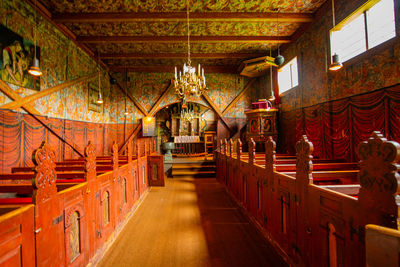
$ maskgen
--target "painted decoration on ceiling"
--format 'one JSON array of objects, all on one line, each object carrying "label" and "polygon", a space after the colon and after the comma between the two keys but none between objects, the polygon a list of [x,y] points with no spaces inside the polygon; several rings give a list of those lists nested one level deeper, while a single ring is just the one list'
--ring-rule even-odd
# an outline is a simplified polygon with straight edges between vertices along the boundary
[{"label": "painted decoration on ceiling", "polygon": [[[180,22],[132,22],[128,23],[64,23],[76,36],[97,36],[100,32],[105,36],[182,36],[186,36],[187,32],[187,24]],[[300,25],[299,23],[292,23],[278,22],[278,26],[276,22],[216,22],[190,22],[190,30],[191,36],[276,36],[278,31],[281,36],[291,36],[297,30]]]},{"label": "painted decoration on ceiling", "polygon": [[[167,59],[123,59],[105,60],[103,61],[110,64],[108,65],[118,68],[125,66],[131,67],[136,66],[183,66],[187,61],[186,57],[181,59],[173,59],[175,60]],[[192,66],[197,66],[197,64],[201,64],[203,66],[237,66],[244,61],[241,59],[237,59],[233,58],[231,59],[192,59]],[[207,69],[204,70],[207,71]]]},{"label": "painted decoration on ceiling", "polygon": [[[187,42],[182,43],[169,43],[171,44],[163,43],[132,43],[128,44],[106,43],[88,44],[89,47],[101,53],[132,53],[139,52],[144,54],[157,52],[160,53],[167,53],[173,51],[177,53],[187,53]],[[206,43],[191,43],[191,53],[239,53],[243,52],[248,53],[269,53],[270,48],[275,50],[276,44],[250,43],[215,43],[210,42]]]},{"label": "painted decoration on ceiling", "polygon": [[[105,4],[101,1],[96,1],[76,0],[72,1],[68,0],[42,0],[43,4],[49,8],[52,13],[57,12],[61,13],[94,12],[121,12],[122,9],[125,12],[173,12],[186,10],[186,1],[176,0],[152,0],[148,1],[134,0],[128,2],[123,0],[116,0]],[[272,12],[278,7],[284,12],[288,12],[293,13],[297,12],[308,13],[314,13],[326,0],[300,0],[296,1],[290,0],[268,1],[262,0],[222,0],[218,1],[212,0],[204,0],[202,1],[190,1],[190,12]]]},{"label": "painted decoration on ceiling", "polygon": [[[11,30],[0,24],[0,47],[1,51],[0,60],[0,77],[3,81],[23,87],[36,90],[40,90],[40,77],[35,78],[28,73],[28,68],[32,65],[35,54],[35,48],[34,44]],[[36,46],[36,57],[40,60],[40,48]]]}]

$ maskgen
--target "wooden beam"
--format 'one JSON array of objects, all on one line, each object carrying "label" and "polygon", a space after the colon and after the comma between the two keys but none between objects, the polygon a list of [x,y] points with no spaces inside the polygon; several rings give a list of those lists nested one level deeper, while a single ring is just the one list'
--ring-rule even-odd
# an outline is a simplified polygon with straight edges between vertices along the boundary
[{"label": "wooden beam", "polygon": [[[35,108],[28,104],[26,104],[22,106],[23,109],[36,120],[50,132],[63,142],[65,143],[73,149],[79,156],[83,157],[83,155],[73,146],[59,135],[38,117],[35,115],[41,115],[40,112],[35,109]],[[11,99],[17,101],[21,99],[21,97],[11,88],[7,85],[4,81],[0,80],[0,90]]]},{"label": "wooden beam", "polygon": [[156,112],[159,105],[164,99],[168,94],[169,90],[172,88],[172,84],[173,84],[172,80],[170,80],[166,88],[162,94],[158,99],[149,112],[148,116],[152,117],[155,113]]},{"label": "wooden beam", "polygon": [[139,132],[142,126],[142,125],[140,122],[135,128],[130,135],[121,146],[118,150],[119,154],[124,149],[128,142],[134,138]]},{"label": "wooden beam", "polygon": [[[164,59],[184,59],[188,57],[187,53],[128,53],[114,53],[116,54],[109,53],[99,54],[99,58],[106,59]],[[256,58],[266,56],[266,53],[191,53],[191,59],[230,59],[234,58],[237,59]]]},{"label": "wooden beam", "polygon": [[127,89],[117,80],[117,84],[119,89],[124,93],[122,94],[126,94],[128,97],[134,104],[142,113],[143,115],[148,116],[148,113],[146,109],[142,106],[140,102],[137,101],[135,97],[133,97]]},{"label": "wooden beam", "polygon": [[[13,101],[17,101],[21,99],[22,97],[18,94],[4,82],[5,81],[0,80],[0,88],[1,92],[2,92]],[[21,107],[27,112],[36,115],[40,115],[40,112],[30,105],[28,104],[26,104]]]},{"label": "wooden beam", "polygon": [[[102,23],[109,22],[113,23],[134,22],[186,22],[186,12],[119,12],[105,12],[101,13],[56,13],[52,16],[52,20],[58,23]],[[245,23],[252,22],[277,22],[277,12],[194,12],[189,14],[191,22],[241,22]],[[313,19],[313,14],[297,13],[279,13],[278,22],[298,23],[309,22]]]},{"label": "wooden beam", "polygon": [[223,116],[225,116],[225,115],[237,102],[246,92],[251,86],[255,81],[256,79],[254,78],[250,80],[249,80],[245,87],[241,90],[241,91],[233,100],[225,109],[222,113]]},{"label": "wooden beam", "polygon": [[[123,72],[127,71],[132,72],[148,72],[148,73],[152,72],[163,73],[167,72],[171,73],[171,77],[173,76],[174,70],[174,66],[155,65],[151,66],[127,66],[115,65],[117,66],[110,65],[110,67],[111,71],[116,72]],[[238,66],[203,66],[205,70],[206,74],[209,73],[227,73],[238,74],[238,69],[237,71]]]},{"label": "wooden beam", "polygon": [[202,94],[203,97],[206,101],[212,108],[217,114],[220,118],[229,131],[232,133],[232,130],[228,123],[222,114],[219,110],[218,107],[215,106],[214,101],[210,99],[208,95],[205,93]]},{"label": "wooden beam", "polygon": [[[130,43],[128,44],[137,43],[187,43],[187,36],[78,36],[77,41],[81,43]],[[235,43],[262,43],[260,44],[269,43],[288,43],[292,40],[287,36],[191,36],[190,41],[192,43],[214,43],[218,42]]]},{"label": "wooden beam", "polygon": [[87,81],[97,76],[98,73],[94,73],[84,77],[79,78],[69,81],[63,83],[49,88],[34,94],[25,97],[7,104],[0,106],[0,108],[11,109],[16,109],[26,104],[41,98],[48,95],[56,92],[84,81]]}]

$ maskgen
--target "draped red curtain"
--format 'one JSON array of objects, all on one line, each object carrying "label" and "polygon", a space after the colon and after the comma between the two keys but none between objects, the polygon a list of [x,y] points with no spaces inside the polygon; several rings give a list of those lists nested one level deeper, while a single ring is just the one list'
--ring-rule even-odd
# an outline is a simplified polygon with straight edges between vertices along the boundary
[{"label": "draped red curtain", "polygon": [[[80,156],[76,152],[53,134],[45,127],[30,115],[6,110],[0,110],[0,170],[2,173],[11,172],[11,167],[18,166],[32,166],[32,152],[39,147],[42,141],[47,141],[50,145],[56,149],[57,160],[60,161],[67,158],[75,158]],[[95,145],[97,155],[106,155],[110,154],[110,146],[115,139],[119,144],[123,144],[125,138],[131,133],[134,125],[126,125],[124,137],[124,124],[105,124],[74,121],[38,116],[47,127],[52,130],[69,143],[76,149],[83,154],[83,150],[89,140]]]},{"label": "draped red curtain", "polygon": [[[357,161],[357,147],[360,142],[367,140],[373,131],[380,131],[387,139],[400,142],[400,85],[396,85],[389,88],[385,88],[380,90],[343,99],[328,102],[290,112],[281,113],[281,125],[284,125],[279,133],[280,144],[279,148],[281,152],[294,151],[295,142],[300,139],[302,134],[306,134],[314,146],[314,157],[333,159],[345,159],[348,161]],[[293,120],[293,113],[296,113],[296,121]],[[290,137],[296,135],[296,140]]]}]

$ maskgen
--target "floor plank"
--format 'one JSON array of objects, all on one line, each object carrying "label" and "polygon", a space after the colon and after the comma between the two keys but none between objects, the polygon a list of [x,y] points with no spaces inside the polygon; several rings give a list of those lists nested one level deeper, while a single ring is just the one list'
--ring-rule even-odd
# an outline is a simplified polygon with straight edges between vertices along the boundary
[{"label": "floor plank", "polygon": [[287,266],[269,244],[243,214],[221,185],[214,179],[203,179],[181,178],[179,179],[167,179],[165,188],[152,188],[147,197],[132,217],[114,243],[97,266]]}]

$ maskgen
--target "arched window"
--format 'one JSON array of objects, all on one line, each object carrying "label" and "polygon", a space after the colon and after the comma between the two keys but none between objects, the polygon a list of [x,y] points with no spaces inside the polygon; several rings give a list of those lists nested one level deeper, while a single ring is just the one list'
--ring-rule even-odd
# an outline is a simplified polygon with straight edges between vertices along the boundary
[{"label": "arched window", "polygon": [[145,166],[142,166],[142,170],[143,184],[147,183],[146,182],[146,175]]},{"label": "arched window", "polygon": [[157,164],[153,164],[152,167],[152,180],[158,180],[158,166]]},{"label": "arched window", "polygon": [[104,192],[103,200],[104,210],[104,225],[106,225],[108,224],[110,220],[109,207],[109,194],[107,190],[106,192]]},{"label": "arched window", "polygon": [[138,186],[137,173],[138,172],[134,171],[134,189],[136,193],[138,189]]},{"label": "arched window", "polygon": [[122,181],[123,197],[123,202],[124,204],[127,203],[127,183],[125,178],[123,178]]},{"label": "arched window", "polygon": [[70,235],[70,262],[72,262],[79,256],[81,251],[80,240],[80,225],[79,214],[76,210],[72,215],[70,219],[71,226]]}]

